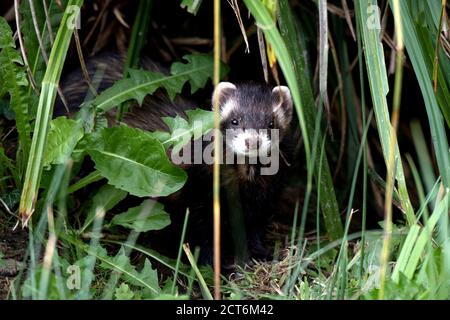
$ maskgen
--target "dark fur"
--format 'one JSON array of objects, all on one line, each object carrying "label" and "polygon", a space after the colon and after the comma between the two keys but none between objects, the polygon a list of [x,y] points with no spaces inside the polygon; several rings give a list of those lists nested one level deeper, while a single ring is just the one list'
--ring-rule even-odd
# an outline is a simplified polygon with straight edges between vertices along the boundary
[{"label": "dark fur", "polygon": [[[278,202],[287,183],[290,173],[290,163],[293,161],[296,143],[300,140],[298,130],[292,123],[279,122],[273,111],[273,105],[279,103],[280,97],[273,95],[271,87],[264,85],[251,83],[237,84],[234,93],[227,90],[218,97],[220,106],[224,104],[230,99],[234,99],[238,107],[226,119],[222,119],[221,128],[224,134],[226,129],[237,128],[230,123],[232,119],[239,118],[239,129],[267,129],[270,122],[274,119],[274,127],[280,130],[280,151],[283,155],[280,160],[280,167],[278,173],[274,175],[259,175],[261,164],[225,164],[221,166],[221,207],[223,228],[222,233],[222,244],[226,255],[228,245],[232,244],[234,253],[244,261],[251,257],[259,259],[267,259],[271,256],[262,243],[268,223],[278,207]],[[204,262],[212,263],[212,252],[211,248],[213,215],[211,206],[212,200],[212,166],[201,165],[190,168],[190,177],[203,177],[200,185],[197,180],[191,180],[186,187],[188,196],[195,205],[191,207],[191,212],[195,215],[203,217],[204,221],[202,230],[198,229],[195,233],[204,235],[208,239],[203,244],[201,257]],[[208,205],[203,205],[206,196]],[[249,178],[251,170],[254,178]],[[248,248],[244,248],[244,243],[248,243]]]}]

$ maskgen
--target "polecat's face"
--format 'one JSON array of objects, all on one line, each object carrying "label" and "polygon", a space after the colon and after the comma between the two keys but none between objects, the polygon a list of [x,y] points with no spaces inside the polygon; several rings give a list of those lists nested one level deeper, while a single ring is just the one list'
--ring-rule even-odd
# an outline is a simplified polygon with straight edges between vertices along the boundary
[{"label": "polecat's face", "polygon": [[251,157],[255,157],[259,155],[268,155],[271,148],[276,146],[283,138],[284,134],[288,128],[292,117],[292,102],[290,92],[288,88],[284,86],[277,86],[272,89],[264,85],[250,84],[235,85],[228,82],[221,82],[216,88],[213,95],[213,108],[215,103],[219,103],[221,118],[221,127],[227,146],[236,154]]}]

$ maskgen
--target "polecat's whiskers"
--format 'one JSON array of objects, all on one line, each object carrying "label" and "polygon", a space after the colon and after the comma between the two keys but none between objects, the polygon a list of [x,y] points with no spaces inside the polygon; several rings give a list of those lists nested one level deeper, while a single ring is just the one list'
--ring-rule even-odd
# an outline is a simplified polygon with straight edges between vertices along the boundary
[{"label": "polecat's whiskers", "polygon": [[279,150],[279,153],[281,157],[287,166],[290,167],[291,165],[287,160],[282,150]]}]

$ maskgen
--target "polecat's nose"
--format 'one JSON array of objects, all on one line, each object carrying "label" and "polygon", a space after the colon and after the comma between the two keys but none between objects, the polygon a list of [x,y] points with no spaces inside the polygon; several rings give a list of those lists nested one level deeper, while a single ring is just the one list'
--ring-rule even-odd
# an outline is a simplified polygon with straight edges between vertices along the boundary
[{"label": "polecat's nose", "polygon": [[245,139],[245,144],[247,149],[251,150],[255,150],[259,149],[262,144],[262,141],[259,136],[255,137],[250,137]]}]

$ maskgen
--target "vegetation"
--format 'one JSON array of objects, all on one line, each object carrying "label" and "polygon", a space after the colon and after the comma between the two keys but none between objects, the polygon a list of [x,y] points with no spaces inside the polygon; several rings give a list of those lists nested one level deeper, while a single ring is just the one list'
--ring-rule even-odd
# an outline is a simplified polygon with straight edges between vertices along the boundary
[{"label": "vegetation", "polygon": [[[227,299],[450,299],[450,245],[449,220],[450,160],[447,134],[450,126],[450,42],[447,0],[290,1],[286,0],[202,1],[163,1],[141,0],[136,9],[131,1],[27,0],[4,2],[0,19],[0,237],[6,245],[0,244],[0,296],[10,299],[213,299],[213,291]],[[232,274],[214,274],[214,267],[197,264],[198,248],[191,248],[184,241],[190,218],[187,211],[181,233],[172,236],[179,245],[172,252],[156,239],[173,221],[158,199],[175,194],[186,183],[187,173],[170,162],[166,152],[169,148],[207,133],[218,124],[208,102],[214,85],[222,78],[286,83],[291,91],[303,144],[298,172],[269,229],[268,243],[275,260],[236,266]],[[65,101],[58,85],[71,69],[86,68],[85,61],[98,52],[111,50],[126,53],[125,76],[100,94],[93,88],[75,115],[55,117],[55,100]],[[169,132],[148,132],[122,124],[108,127],[107,117],[113,110],[119,122],[135,102],[140,103],[161,88],[173,100],[177,94],[192,96],[203,103],[184,117],[165,118]],[[139,57],[145,54],[170,66],[167,73],[139,70]],[[213,33],[213,25],[221,28],[223,34]]]}]

